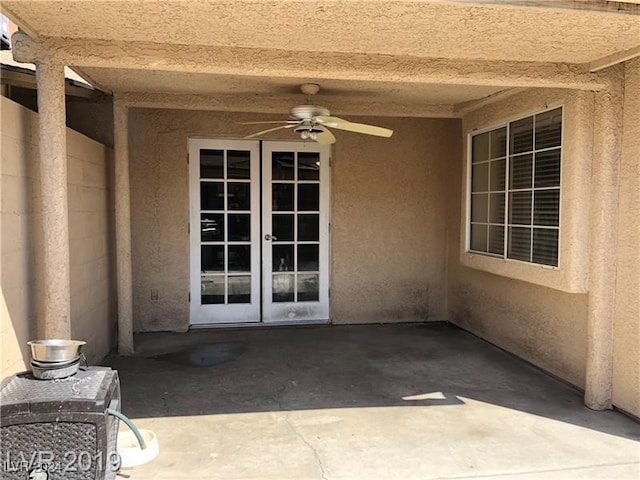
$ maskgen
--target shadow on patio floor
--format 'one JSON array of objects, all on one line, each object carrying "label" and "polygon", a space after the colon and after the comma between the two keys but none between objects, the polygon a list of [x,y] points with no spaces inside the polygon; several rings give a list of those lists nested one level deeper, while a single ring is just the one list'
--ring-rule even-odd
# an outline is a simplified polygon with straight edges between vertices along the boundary
[{"label": "shadow on patio floor", "polygon": [[[184,334],[144,334],[136,338],[137,355],[132,357],[109,356],[104,362],[119,371],[123,395],[123,411],[132,418],[141,418],[367,407],[410,407],[443,406],[452,408],[475,401],[540,416],[632,440],[640,440],[640,424],[616,412],[594,412],[583,406],[580,392],[554,379],[526,363],[451,325],[437,323],[413,325],[352,326],[194,331]],[[526,425],[505,425],[504,428],[527,428]]]}]

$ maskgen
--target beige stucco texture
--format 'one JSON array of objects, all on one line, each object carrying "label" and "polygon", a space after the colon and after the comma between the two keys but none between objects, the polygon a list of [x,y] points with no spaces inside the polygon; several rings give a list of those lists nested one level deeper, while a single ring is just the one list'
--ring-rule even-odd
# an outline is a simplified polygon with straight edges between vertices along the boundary
[{"label": "beige stucco texture", "polygon": [[[82,0],[46,1],[4,0],[4,8],[29,21],[28,26],[44,37],[83,38],[132,42],[172,43],[181,45],[226,46],[251,49],[310,52],[373,53],[388,55],[440,58],[582,63],[637,45],[640,34],[640,26],[633,15],[615,15],[613,8],[609,14],[583,9],[551,8],[555,2],[547,2],[546,8],[523,8],[503,2],[486,2],[482,5],[451,1],[414,1],[388,2],[376,0],[305,2],[286,0],[251,1],[148,1],[87,2]],[[568,35],[567,24],[580,24],[582,34]],[[105,22],[104,18],[118,18],[119,22]]]},{"label": "beige stucco texture", "polygon": [[[451,216],[449,225],[451,245],[449,269],[449,320],[461,326],[579,387],[585,387],[585,373],[589,355],[607,355],[607,351],[589,353],[587,342],[589,335],[599,338],[608,334],[609,327],[589,332],[588,319],[589,302],[603,301],[589,290],[590,261],[594,253],[590,248],[594,227],[590,214],[595,203],[605,200],[593,198],[595,186],[603,180],[592,176],[592,163],[600,161],[595,143],[594,127],[598,121],[594,103],[595,93],[540,89],[526,91],[472,112],[463,118],[463,132],[466,133],[560,104],[564,105],[564,128],[562,177],[560,269],[554,269],[491,259],[465,253],[465,220],[466,151],[450,183]],[[612,161],[619,163],[617,232],[610,244],[617,244],[617,261],[610,262],[609,267],[615,274],[615,307],[613,316],[607,320],[613,331],[613,405],[636,415],[640,415],[640,294],[638,270],[640,235],[638,215],[640,184],[640,104],[640,62],[636,59],[625,66],[624,124],[621,155]]]},{"label": "beige stucco texture", "polygon": [[[334,323],[350,323],[429,320],[446,318],[446,198],[445,185],[450,166],[455,165],[458,154],[459,123],[455,120],[420,120],[381,118],[353,118],[394,129],[395,133],[391,140],[336,131],[337,142],[333,147],[331,195],[331,288],[330,313]],[[130,149],[134,302],[134,331],[183,330],[189,326],[188,171],[186,145],[189,136],[240,137],[255,131],[255,127],[235,125],[234,121],[267,118],[262,116],[174,110],[132,109],[130,115]],[[151,290],[158,291],[158,300],[152,300]],[[296,139],[285,135],[268,138]]]},{"label": "beige stucco texture", "polygon": [[[588,268],[590,167],[591,163],[593,111],[593,94],[573,91],[540,89],[526,91],[468,114],[463,120],[464,137],[460,139],[465,151],[450,185],[450,236],[451,244],[449,272],[449,320],[578,386],[584,386],[587,332],[587,294]],[[561,224],[560,269],[555,269],[510,261],[506,261],[465,253],[466,203],[466,134],[476,129],[491,126],[519,116],[524,116],[554,105],[563,105],[565,118],[563,146]]]},{"label": "beige stucco texture", "polygon": [[387,125],[395,131],[394,136],[387,140],[340,132],[335,134],[338,140],[334,147],[332,175],[332,283],[331,310],[334,323],[397,322],[447,318],[446,277],[447,179],[459,156],[459,120],[428,120],[389,119],[381,120],[362,118],[358,120]]},{"label": "beige stucco texture", "polygon": [[[2,158],[1,183],[2,199],[0,276],[2,293],[1,354],[1,377],[24,369],[31,356],[26,342],[38,336],[38,319],[42,317],[43,291],[42,276],[38,274],[42,265],[41,250],[42,235],[39,230],[41,206],[38,192],[38,115],[2,97],[1,101],[2,129]],[[70,252],[71,308],[71,333],[73,338],[87,340],[87,345],[84,350],[90,362],[100,361],[113,345],[115,317],[111,280],[113,276],[110,251],[111,214],[108,172],[111,152],[104,146],[72,130],[66,129],[67,153]]]},{"label": "beige stucco texture", "polygon": [[615,320],[613,332],[613,404],[640,417],[640,218],[640,58],[625,64],[625,83],[624,122],[619,183],[619,193],[616,290],[615,303]]}]

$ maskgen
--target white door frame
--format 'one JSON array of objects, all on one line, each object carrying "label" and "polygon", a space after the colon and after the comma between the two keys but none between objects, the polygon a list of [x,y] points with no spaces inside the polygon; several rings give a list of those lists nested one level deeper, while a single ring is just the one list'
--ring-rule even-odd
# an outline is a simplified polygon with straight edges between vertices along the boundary
[{"label": "white door frame", "polygon": [[[329,233],[330,209],[330,147],[319,145],[314,142],[217,139],[192,137],[188,139],[189,159],[189,204],[190,288],[190,323],[192,327],[247,326],[286,324],[329,323],[329,303],[330,237]],[[221,150],[225,152],[224,180],[224,193],[226,198],[228,181],[226,173],[226,150],[242,150],[251,152],[250,183],[251,233],[250,237],[251,253],[251,304],[202,304],[201,246],[208,243],[201,241],[201,214],[200,183],[212,180],[200,179],[200,149]],[[319,281],[318,302],[272,302],[272,242],[265,239],[265,235],[272,231],[272,182],[271,155],[272,151],[305,152],[316,152],[320,154],[319,265]],[[222,277],[229,274],[225,261],[225,271],[210,275]],[[216,213],[226,215],[227,209]],[[229,245],[225,238],[224,245]]]},{"label": "white door frame", "polygon": [[[194,138],[189,138],[188,144],[189,152],[189,168],[190,222],[189,234],[190,240],[190,324],[194,326],[203,326],[221,324],[260,322],[261,317],[260,236],[260,142],[251,140],[233,140]],[[251,231],[250,235],[251,257],[250,265],[251,271],[251,303],[225,304],[202,304],[201,257],[201,220],[200,187],[201,180],[200,169],[200,149],[224,150],[224,194],[227,198],[228,185],[227,174],[227,150],[250,151],[250,195]],[[228,275],[228,263],[225,259],[224,277]],[[228,209],[220,212],[225,214],[225,223],[228,227],[226,219]],[[225,234],[225,249],[229,243]],[[228,284],[225,280],[225,292],[228,292]],[[213,276],[223,278],[222,274]]]},{"label": "white door frame", "polygon": [[[330,215],[330,146],[320,145],[314,142],[264,141],[262,145],[262,249],[263,295],[262,320],[265,324],[329,322],[329,273],[330,261],[329,257],[330,247],[329,243]],[[267,240],[272,233],[272,153],[277,151],[291,152],[316,152],[320,154],[319,177],[320,184],[319,235],[319,264],[318,301],[306,302],[272,302],[272,296],[273,267],[272,262],[272,248],[274,244],[271,240]],[[297,229],[297,214],[295,223],[294,236]],[[295,183],[298,183],[296,172]],[[297,206],[297,197],[295,201]]]}]

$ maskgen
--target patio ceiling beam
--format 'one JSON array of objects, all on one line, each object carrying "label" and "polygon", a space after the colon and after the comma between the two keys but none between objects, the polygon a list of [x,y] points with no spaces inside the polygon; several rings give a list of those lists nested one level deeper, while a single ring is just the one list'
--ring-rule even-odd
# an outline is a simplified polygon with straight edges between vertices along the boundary
[{"label": "patio ceiling beam", "polygon": [[640,15],[640,5],[637,4],[639,0],[614,0],[610,1],[594,0],[448,0],[457,3],[463,3],[481,5],[491,5],[510,6],[520,8],[526,7],[533,8],[537,8],[592,11],[596,12],[621,14]]},{"label": "patio ceiling beam", "polygon": [[638,46],[619,52],[609,55],[593,61],[590,64],[590,72],[596,72],[617,64],[625,62],[640,56],[640,44]]},{"label": "patio ceiling beam", "polygon": [[[256,96],[250,95],[244,96],[227,94],[217,95],[177,94],[134,92],[125,92],[117,96],[130,107],[141,108],[180,109],[221,111],[230,112],[248,112],[267,113],[277,115],[285,114],[291,106],[300,103],[301,99],[300,94],[279,96],[265,95]],[[456,118],[460,116],[455,113],[452,105],[430,104],[406,104],[365,101],[362,97],[354,98],[335,97],[328,106],[333,109],[334,104],[336,109],[335,113],[342,115],[367,115],[393,117],[433,118]]]},{"label": "patio ceiling beam", "polygon": [[71,66],[116,69],[141,69],[275,78],[334,79],[361,81],[377,81],[422,84],[446,84],[487,86],[565,88],[598,91],[608,88],[608,76],[589,72],[589,65],[530,62],[443,59],[373,54],[349,54],[333,52],[309,52],[187,45],[180,45],[102,40],[49,38],[34,40],[24,33],[18,32],[13,36],[14,56],[18,61],[29,62],[52,59]]},{"label": "patio ceiling beam", "polygon": [[478,109],[492,104],[510,97],[525,90],[524,88],[512,88],[510,89],[506,89],[487,96],[480,99],[464,102],[454,105],[455,117],[462,117],[467,114]]}]

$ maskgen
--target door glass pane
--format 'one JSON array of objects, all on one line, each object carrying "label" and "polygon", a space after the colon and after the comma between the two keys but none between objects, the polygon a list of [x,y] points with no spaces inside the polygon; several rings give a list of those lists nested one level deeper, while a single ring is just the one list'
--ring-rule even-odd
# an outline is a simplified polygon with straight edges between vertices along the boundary
[{"label": "door glass pane", "polygon": [[298,292],[297,299],[299,302],[304,301],[318,301],[319,297],[319,278],[318,274],[299,274],[298,277],[297,288]]},{"label": "door glass pane", "polygon": [[213,178],[220,179],[224,178],[224,154],[223,150],[218,150],[200,149],[200,178]]},{"label": "door glass pane", "polygon": [[224,241],[224,214],[205,213],[201,215],[201,242],[220,241]]},{"label": "door glass pane", "polygon": [[224,272],[224,245],[201,245],[201,270],[203,273],[214,272]]},{"label": "door glass pane", "polygon": [[298,271],[319,271],[319,245],[316,244],[312,245],[307,245],[303,244],[298,246],[297,267]]},{"label": "door glass pane", "polygon": [[294,214],[273,214],[272,217],[272,235],[277,239],[273,241],[294,241]]},{"label": "door glass pane", "polygon": [[247,211],[250,210],[250,183],[241,183],[231,182],[227,184],[228,196],[228,201],[227,205],[229,210],[243,210]]},{"label": "door glass pane", "polygon": [[224,210],[224,183],[220,182],[201,182],[200,190],[201,210]]},{"label": "door glass pane", "polygon": [[239,272],[250,272],[251,256],[251,245],[228,245],[228,270],[230,273]]},{"label": "door glass pane", "polygon": [[295,274],[274,274],[272,280],[272,302],[293,302],[294,300]]},{"label": "door glass pane", "polygon": [[320,201],[319,196],[319,184],[298,184],[298,211],[319,211],[319,205]]},{"label": "door glass pane", "polygon": [[272,180],[294,180],[294,152],[273,152],[272,157]]},{"label": "door glass pane", "polygon": [[319,241],[319,214],[298,214],[298,241]]},{"label": "door glass pane", "polygon": [[251,234],[250,229],[250,214],[228,214],[228,222],[227,226],[228,232],[228,241],[250,241]]},{"label": "door glass pane", "polygon": [[313,152],[302,152],[298,154],[298,180],[319,180],[320,158],[319,153]]},{"label": "door glass pane", "polygon": [[227,178],[232,179],[250,179],[250,151],[241,151],[227,150]]},{"label": "door glass pane", "polygon": [[251,303],[251,276],[230,276],[228,279],[228,303]]},{"label": "door glass pane", "polygon": [[272,250],[273,255],[272,264],[272,270],[275,272],[294,271],[294,245],[273,245]]},{"label": "door glass pane", "polygon": [[275,211],[294,211],[294,184],[284,184],[274,183],[272,186],[272,209]]},{"label": "door glass pane", "polygon": [[201,304],[224,304],[225,276],[203,276],[201,278]]}]

